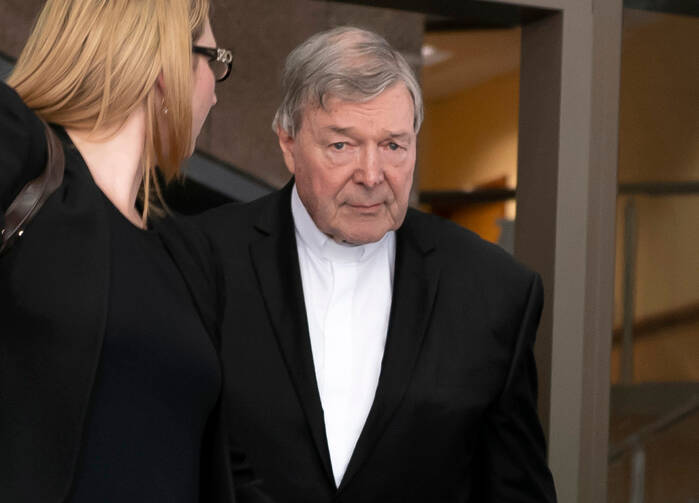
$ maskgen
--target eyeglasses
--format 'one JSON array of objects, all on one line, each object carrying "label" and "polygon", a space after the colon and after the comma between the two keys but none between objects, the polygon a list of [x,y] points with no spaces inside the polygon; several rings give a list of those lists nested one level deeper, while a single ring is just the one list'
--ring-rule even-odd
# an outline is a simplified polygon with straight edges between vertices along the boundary
[{"label": "eyeglasses", "polygon": [[216,81],[220,82],[226,79],[231,72],[233,64],[233,54],[230,50],[218,48],[214,48],[198,46],[194,45],[192,49],[194,53],[203,55],[207,57],[209,65],[213,72]]}]

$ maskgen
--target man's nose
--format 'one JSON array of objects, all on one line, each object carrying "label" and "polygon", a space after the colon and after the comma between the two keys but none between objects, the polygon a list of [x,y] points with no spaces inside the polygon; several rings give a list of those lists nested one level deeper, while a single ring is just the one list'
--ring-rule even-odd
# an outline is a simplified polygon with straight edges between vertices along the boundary
[{"label": "man's nose", "polygon": [[384,181],[384,172],[383,167],[377,147],[368,147],[363,150],[360,157],[359,164],[354,174],[354,179],[355,183],[363,184],[368,187],[373,187],[380,184]]}]

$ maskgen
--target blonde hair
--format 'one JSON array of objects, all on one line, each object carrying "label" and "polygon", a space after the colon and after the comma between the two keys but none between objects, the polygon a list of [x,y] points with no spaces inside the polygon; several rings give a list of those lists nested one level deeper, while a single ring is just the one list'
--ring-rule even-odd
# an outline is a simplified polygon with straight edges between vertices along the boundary
[{"label": "blonde hair", "polygon": [[[209,15],[209,0],[47,0],[8,81],[29,107],[48,122],[74,129],[96,131],[116,131],[137,108],[145,103],[146,113],[146,132],[142,159],[143,177],[143,215],[148,216],[151,191],[162,199],[155,175],[156,164],[168,182],[179,173],[180,164],[191,153],[192,103],[192,42],[201,36]],[[161,72],[164,86],[162,102],[156,95],[156,83]],[[167,114],[161,112],[166,106]]]}]

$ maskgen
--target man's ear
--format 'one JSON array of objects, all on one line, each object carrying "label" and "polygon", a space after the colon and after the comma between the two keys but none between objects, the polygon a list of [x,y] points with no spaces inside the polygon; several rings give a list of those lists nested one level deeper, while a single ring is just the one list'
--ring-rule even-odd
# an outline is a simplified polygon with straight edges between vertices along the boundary
[{"label": "man's ear", "polygon": [[280,147],[282,151],[285,164],[291,174],[295,174],[295,160],[294,156],[295,138],[289,135],[285,130],[280,127],[277,127],[277,133]]}]

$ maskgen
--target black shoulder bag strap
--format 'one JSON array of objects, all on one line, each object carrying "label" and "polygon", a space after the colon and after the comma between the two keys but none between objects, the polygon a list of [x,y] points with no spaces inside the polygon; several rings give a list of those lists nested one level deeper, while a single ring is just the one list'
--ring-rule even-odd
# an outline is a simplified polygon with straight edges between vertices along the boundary
[{"label": "black shoulder bag strap", "polygon": [[24,229],[50,196],[62,184],[65,165],[65,159],[60,140],[45,121],[41,119],[44,126],[47,143],[47,163],[44,172],[38,177],[28,182],[22,189],[6,210],[4,215],[5,219],[5,227],[1,230],[2,242],[0,246],[0,254],[6,251],[17,238],[22,236]]}]

